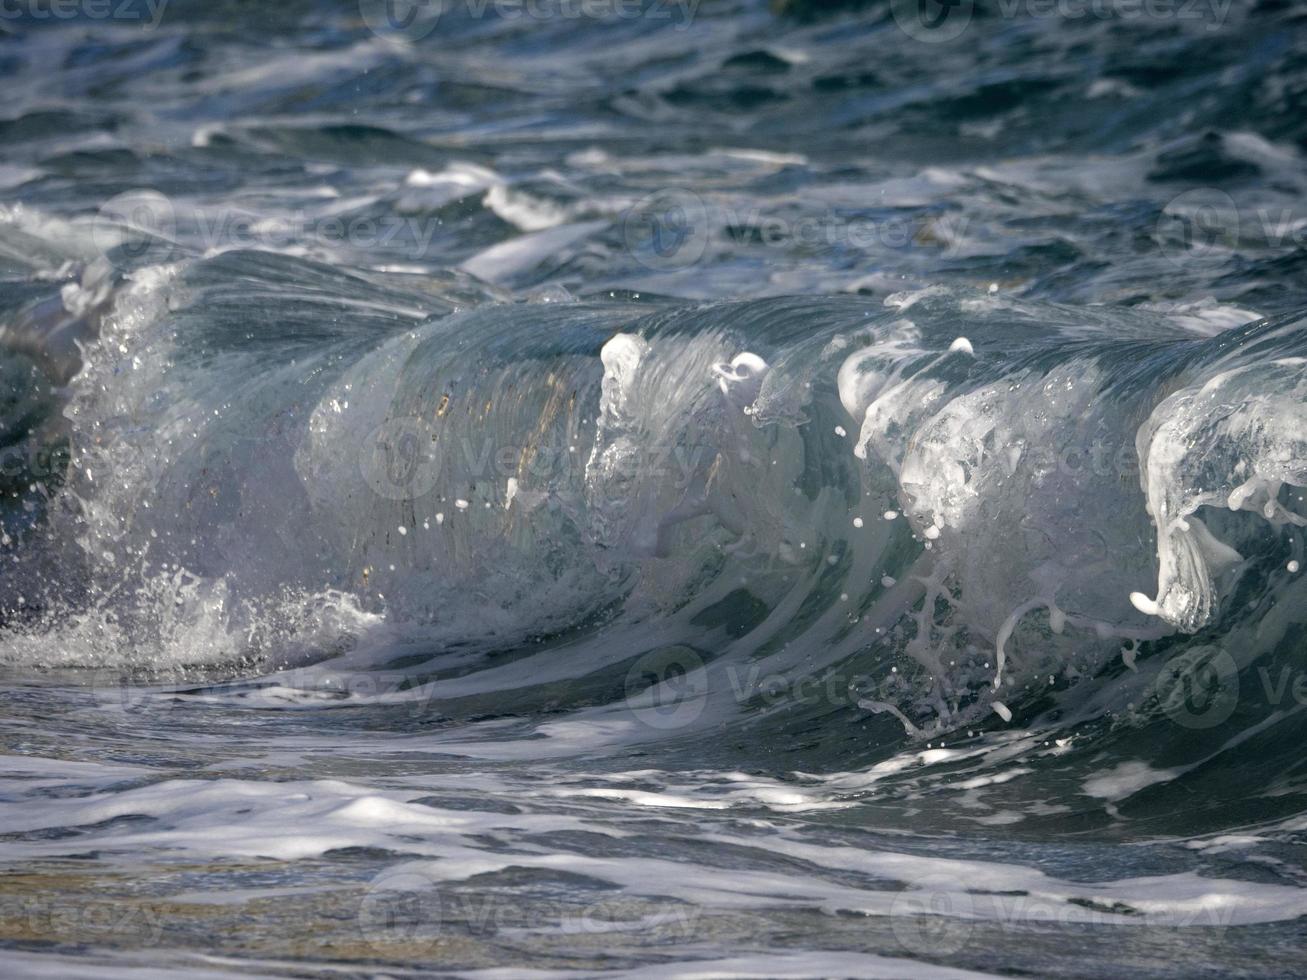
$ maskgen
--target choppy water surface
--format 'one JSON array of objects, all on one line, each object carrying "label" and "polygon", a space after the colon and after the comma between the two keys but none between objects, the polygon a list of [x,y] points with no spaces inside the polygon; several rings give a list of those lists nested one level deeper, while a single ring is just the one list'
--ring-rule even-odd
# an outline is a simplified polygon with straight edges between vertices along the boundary
[{"label": "choppy water surface", "polygon": [[756,3],[285,3],[88,1],[73,8],[27,3],[0,18],[0,449],[0,961],[7,976],[1066,976],[1291,976],[1307,974],[1307,655],[1303,528],[1307,521],[1307,18],[1295,4]]}]

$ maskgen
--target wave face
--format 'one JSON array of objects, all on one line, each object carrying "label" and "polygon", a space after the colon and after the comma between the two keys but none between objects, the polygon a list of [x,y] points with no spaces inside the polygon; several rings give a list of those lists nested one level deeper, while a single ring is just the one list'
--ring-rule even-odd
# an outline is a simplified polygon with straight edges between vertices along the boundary
[{"label": "wave face", "polygon": [[[1237,644],[1245,668],[1284,644],[1291,626],[1269,611],[1299,602],[1304,444],[1304,318],[1285,314],[1205,338],[1156,314],[1060,306],[940,287],[888,296],[774,299],[701,305],[568,302],[470,305],[391,291],[311,263],[238,250],[180,266],[145,268],[110,301],[95,354],[70,386],[61,424],[29,437],[63,441],[68,464],[36,521],[14,509],[8,547],[16,574],[5,578],[6,660],[19,665],[172,669],[182,666],[292,667],[347,648],[355,666],[382,666],[399,642],[424,651],[404,680],[413,698],[505,700],[516,708],[628,713],[633,691],[611,682],[648,661],[659,684],[671,673],[695,678],[692,730],[760,723],[742,678],[858,678],[843,691],[850,709],[882,713],[914,740],[1049,713],[1050,686],[1084,677],[1099,697],[1103,673],[1148,651]],[[458,678],[442,680],[445,647],[460,649]]]},{"label": "wave face", "polygon": [[1188,14],[971,2],[944,6],[964,33],[945,39],[899,3],[559,5],[418,4],[398,23],[377,3],[172,3],[124,19],[5,17],[0,56],[13,88],[0,128],[0,851],[16,883],[0,887],[0,957],[13,972],[280,971],[550,969],[563,976],[1084,976],[1155,976],[1300,975],[1305,821],[1307,413],[1302,12],[1288,3],[1182,5]]}]

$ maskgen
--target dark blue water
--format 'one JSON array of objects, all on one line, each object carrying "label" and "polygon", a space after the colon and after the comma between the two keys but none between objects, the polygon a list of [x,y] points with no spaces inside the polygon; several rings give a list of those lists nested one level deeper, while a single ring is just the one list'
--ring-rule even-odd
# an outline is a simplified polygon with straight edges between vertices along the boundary
[{"label": "dark blue water", "polygon": [[0,16],[0,871],[0,963],[10,976],[1296,976],[1307,972],[1304,584],[1307,466],[1307,13],[1278,0],[735,2],[728,0],[394,0],[388,3],[22,0]]}]

